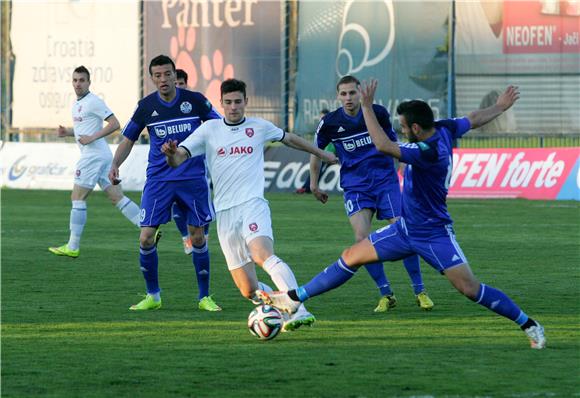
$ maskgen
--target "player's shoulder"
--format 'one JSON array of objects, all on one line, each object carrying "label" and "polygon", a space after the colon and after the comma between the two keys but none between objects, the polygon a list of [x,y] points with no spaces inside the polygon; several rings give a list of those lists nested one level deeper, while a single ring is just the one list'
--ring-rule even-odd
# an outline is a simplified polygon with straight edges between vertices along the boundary
[{"label": "player's shoulder", "polygon": [[250,126],[251,127],[270,127],[275,125],[271,122],[265,119],[258,117],[246,117],[246,120],[244,124],[246,124]]},{"label": "player's shoulder", "polygon": [[155,103],[158,102],[158,96],[157,92],[154,92],[144,97],[140,100],[138,102],[138,108],[144,107],[151,106]]},{"label": "player's shoulder", "polygon": [[376,115],[385,115],[389,116],[389,112],[388,111],[383,105],[378,104],[374,103],[376,104],[373,104],[373,109]]},{"label": "player's shoulder", "polygon": [[199,92],[186,89],[181,89],[177,89],[180,90],[180,95],[181,99],[185,101],[185,100],[190,101],[195,104],[206,104],[210,106],[212,105],[205,95]]}]

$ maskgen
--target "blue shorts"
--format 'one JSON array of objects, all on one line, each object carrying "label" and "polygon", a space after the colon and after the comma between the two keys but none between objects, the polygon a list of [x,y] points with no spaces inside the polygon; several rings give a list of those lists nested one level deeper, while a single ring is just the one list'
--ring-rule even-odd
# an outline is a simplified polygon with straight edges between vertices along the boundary
[{"label": "blue shorts", "polygon": [[180,208],[187,216],[187,224],[198,227],[203,226],[213,221],[215,214],[207,183],[204,178],[199,180],[165,181],[147,181],[142,194],[140,220],[141,226],[149,226],[154,227],[169,222],[171,219],[173,202],[176,202]]},{"label": "blue shorts", "polygon": [[400,219],[395,223],[382,228],[369,235],[369,239],[373,245],[376,251],[380,261],[395,261],[403,259],[412,255],[417,254],[422,257],[425,261],[442,274],[443,270],[468,262],[455,238],[455,234],[451,225],[443,226],[436,230],[428,236],[410,237],[404,224],[404,220]]},{"label": "blue shorts", "polygon": [[389,184],[383,184],[373,187],[372,191],[344,191],[344,204],[347,215],[349,217],[365,208],[371,209],[374,212],[376,212],[376,219],[381,220],[389,219],[400,216],[401,202],[401,194],[399,184],[387,183]]}]

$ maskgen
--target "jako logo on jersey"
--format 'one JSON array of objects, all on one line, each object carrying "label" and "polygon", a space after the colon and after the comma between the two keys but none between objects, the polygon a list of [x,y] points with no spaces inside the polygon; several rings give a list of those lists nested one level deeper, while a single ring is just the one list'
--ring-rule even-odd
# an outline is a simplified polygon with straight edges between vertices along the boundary
[{"label": "jako logo on jersey", "polygon": [[189,123],[183,123],[181,124],[167,126],[163,125],[155,126],[155,133],[157,137],[162,138],[168,135],[178,134],[184,132],[192,132],[192,125]]},{"label": "jako logo on jersey", "polygon": [[226,149],[223,147],[221,147],[217,149],[217,155],[221,157],[225,156],[226,154]]},{"label": "jako logo on jersey", "polygon": [[346,151],[352,152],[353,151],[357,148],[369,145],[373,144],[372,143],[370,136],[369,136],[358,139],[352,139],[344,141],[343,142],[343,147],[344,147]]},{"label": "jako logo on jersey", "polygon": [[228,155],[232,155],[249,154],[253,153],[253,147],[251,146],[233,146],[235,147],[231,147],[229,152]]},{"label": "jako logo on jersey", "polygon": [[188,101],[184,101],[180,106],[180,109],[182,113],[190,113],[192,110],[192,105]]},{"label": "jako logo on jersey", "polygon": [[249,228],[251,232],[256,232],[258,230],[258,226],[257,223],[251,223],[250,225],[249,223]]},{"label": "jako logo on jersey", "polygon": [[252,136],[253,138],[254,132],[253,128],[246,128],[245,131],[246,135],[251,138]]}]

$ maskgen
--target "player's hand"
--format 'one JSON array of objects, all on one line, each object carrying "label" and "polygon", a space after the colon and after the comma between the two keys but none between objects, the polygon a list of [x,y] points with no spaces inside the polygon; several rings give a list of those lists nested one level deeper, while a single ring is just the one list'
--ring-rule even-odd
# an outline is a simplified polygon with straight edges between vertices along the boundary
[{"label": "player's hand", "polygon": [[328,164],[336,164],[338,163],[338,159],[336,155],[334,153],[326,151],[322,151],[321,157],[320,157],[322,161]]},{"label": "player's hand", "polygon": [[95,139],[93,135],[87,135],[85,136],[80,136],[78,140],[78,142],[82,145],[87,145],[93,142]]},{"label": "player's hand", "polygon": [[518,87],[510,85],[507,88],[504,93],[501,94],[496,101],[496,105],[503,111],[505,111],[511,107],[519,98],[520,93]]},{"label": "player's hand", "polygon": [[119,179],[119,170],[117,166],[116,165],[112,165],[108,175],[110,182],[114,185],[118,185],[121,181],[121,179]]},{"label": "player's hand", "polygon": [[329,197],[327,193],[316,188],[312,189],[312,187],[311,186],[311,191],[315,198],[319,201],[324,204],[327,203]]},{"label": "player's hand", "polygon": [[362,82],[360,90],[361,96],[361,107],[372,107],[377,86],[378,86],[378,80],[371,78],[368,83],[366,80]]},{"label": "player's hand", "polygon": [[68,134],[67,130],[64,126],[60,125],[59,126],[57,130],[57,133],[58,137],[66,137]]},{"label": "player's hand", "polygon": [[173,140],[168,140],[163,144],[161,148],[161,152],[165,154],[166,156],[170,157],[176,154],[177,152],[177,141]]}]

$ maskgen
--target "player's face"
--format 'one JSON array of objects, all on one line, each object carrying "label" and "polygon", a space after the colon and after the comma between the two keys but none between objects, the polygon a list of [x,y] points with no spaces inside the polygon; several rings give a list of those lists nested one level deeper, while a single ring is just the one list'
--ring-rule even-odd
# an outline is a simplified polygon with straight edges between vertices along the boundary
[{"label": "player's face", "polygon": [[80,73],[74,72],[73,75],[72,82],[75,93],[77,97],[81,97],[85,95],[89,91],[90,81],[86,73]]},{"label": "player's face", "polygon": [[[402,132],[409,141],[410,142],[414,143],[419,141],[416,131],[413,131],[413,127],[410,127],[407,123],[406,119],[403,115],[399,115],[398,117],[400,124]],[[413,124],[414,128],[416,129],[417,124]]]},{"label": "player's face", "polygon": [[159,65],[151,67],[151,78],[161,96],[166,97],[172,97],[175,93],[176,79],[176,75],[171,64],[166,64],[164,65]]},{"label": "player's face", "polygon": [[226,121],[231,124],[239,123],[243,118],[245,113],[245,108],[247,104],[247,98],[244,97],[243,93],[237,91],[224,94],[221,99],[221,104],[224,110]]},{"label": "player's face", "polygon": [[187,82],[186,84],[185,79],[176,79],[176,87],[178,87],[182,89],[187,89]]},{"label": "player's face", "polygon": [[346,112],[351,115],[356,115],[360,108],[360,91],[358,85],[355,83],[346,83],[339,85],[338,90],[337,97]]}]

